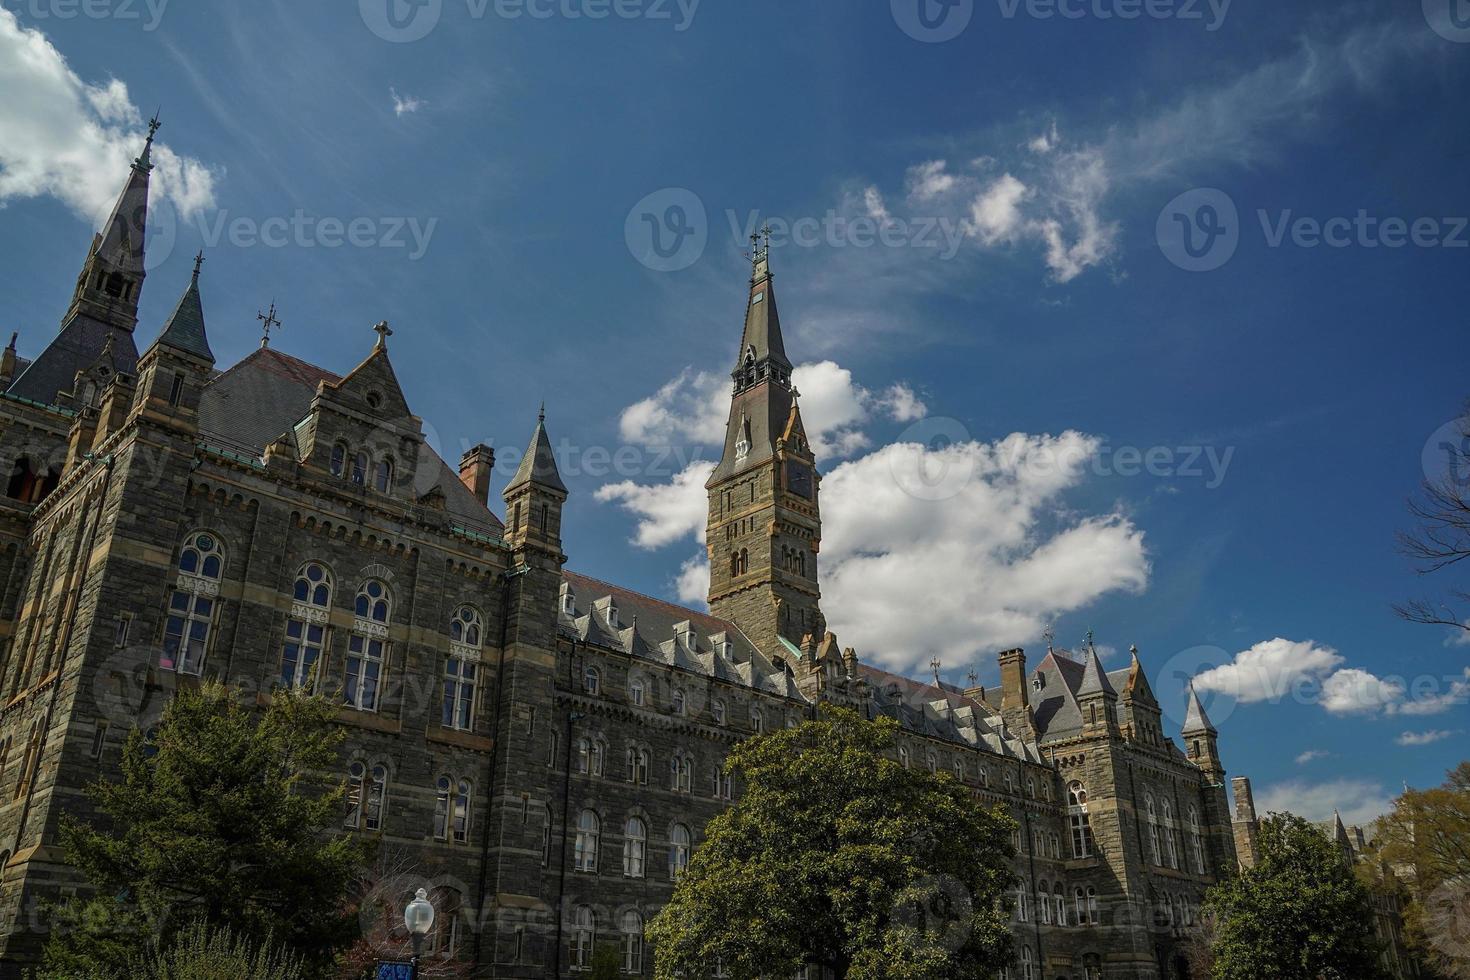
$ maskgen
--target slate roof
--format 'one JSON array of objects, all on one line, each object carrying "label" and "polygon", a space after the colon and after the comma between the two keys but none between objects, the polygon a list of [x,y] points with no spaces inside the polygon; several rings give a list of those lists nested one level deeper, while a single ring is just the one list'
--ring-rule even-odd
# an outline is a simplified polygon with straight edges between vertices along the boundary
[{"label": "slate roof", "polygon": [[523,456],[516,472],[506,488],[506,492],[526,484],[531,484],[566,493],[567,489],[560,476],[545,427],[543,411],[526,452]]},{"label": "slate roof", "polygon": [[185,352],[213,361],[214,357],[208,343],[196,272],[169,318],[155,343],[174,347]]},{"label": "slate roof", "polygon": [[[202,394],[200,406],[200,431],[202,441],[221,443],[221,447],[263,454],[266,446],[293,430],[308,414],[319,383],[334,385],[343,380],[337,374],[270,348],[260,348],[211,380]],[[453,517],[494,530],[502,526],[500,522],[426,442],[422,444],[416,485],[421,493],[437,485],[445,495],[446,511]]]},{"label": "slate roof", "polygon": [[33,362],[15,378],[7,389],[8,393],[47,405],[55,404],[60,393],[72,391],[76,374],[89,368],[96,363],[107,343],[109,334],[113,334],[113,360],[119,373],[136,374],[138,355],[132,334],[102,322],[80,312],[66,323],[59,334]]},{"label": "slate roof", "polygon": [[[563,570],[563,596],[570,592],[573,609],[569,612],[561,605],[559,627],[566,636],[622,651],[634,657],[788,697],[802,699],[789,668],[768,659],[732,622],[616,586],[610,583]],[[717,648],[723,640],[730,644],[728,655]]]}]

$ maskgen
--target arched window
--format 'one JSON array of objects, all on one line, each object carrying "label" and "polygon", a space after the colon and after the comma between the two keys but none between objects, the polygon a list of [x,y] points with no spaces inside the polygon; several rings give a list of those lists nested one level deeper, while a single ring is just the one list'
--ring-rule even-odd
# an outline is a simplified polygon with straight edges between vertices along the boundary
[{"label": "arched window", "polygon": [[1068,922],[1067,910],[1065,893],[1061,884],[1058,883],[1054,885],[1053,897],[1054,901],[1055,921],[1058,926],[1066,926]]},{"label": "arched window", "polygon": [[1034,959],[1032,951],[1029,947],[1023,947],[1021,951],[1021,976],[1022,980],[1035,980],[1034,963]]},{"label": "arched window", "polygon": [[569,954],[570,966],[575,970],[590,970],[596,934],[595,917],[591,908],[587,906],[578,906],[573,911],[570,935],[570,947]]},{"label": "arched window", "polygon": [[208,651],[224,556],[219,539],[209,532],[195,532],[186,537],[177,564],[178,578],[170,599],[166,617],[160,668],[184,674],[199,674]]},{"label": "arched window", "polygon": [[388,492],[392,483],[394,465],[392,458],[386,457],[379,461],[376,468],[375,481],[376,489],[380,492]]},{"label": "arched window", "polygon": [[390,613],[390,597],[385,585],[380,580],[372,579],[364,583],[357,595],[354,608],[356,617],[353,631],[349,639],[343,700],[347,706],[364,711],[376,711],[378,707],[380,684],[386,649],[386,627]]},{"label": "arched window", "polygon": [[647,785],[651,759],[649,750],[643,747],[633,746],[628,749],[628,761],[629,781],[634,784]]},{"label": "arched window", "polygon": [[577,771],[582,774],[596,776],[600,776],[604,774],[605,752],[603,743],[598,738],[584,736],[577,742]]},{"label": "arched window", "polygon": [[302,567],[294,585],[292,614],[287,624],[282,654],[281,682],[288,687],[312,688],[315,684],[315,668],[325,646],[327,614],[331,604],[332,578],[325,566],[317,562],[311,562]]},{"label": "arched window", "polygon": [[1074,891],[1074,922],[1079,925],[1083,925],[1089,923],[1086,897],[1086,893],[1083,888],[1077,887]]},{"label": "arched window", "polygon": [[1172,801],[1166,798],[1162,802],[1163,823],[1162,827],[1166,848],[1167,866],[1172,869],[1178,870],[1180,866],[1178,850],[1176,843],[1176,828]]},{"label": "arched window", "polygon": [[749,721],[751,731],[756,734],[762,734],[764,725],[763,716],[758,708],[752,707],[749,713]]},{"label": "arched window", "polygon": [[347,448],[345,444],[341,442],[334,444],[331,452],[330,461],[330,472],[335,477],[342,477],[345,471],[347,454]]},{"label": "arched window", "polygon": [[645,874],[645,862],[647,839],[647,833],[643,821],[636,817],[629,817],[624,829],[623,874],[631,878],[642,878]]},{"label": "arched window", "polygon": [[1203,845],[1198,816],[1196,808],[1190,807],[1188,813],[1188,819],[1192,858],[1195,874],[1200,875],[1206,874],[1206,870]]},{"label": "arched window", "polygon": [[366,484],[369,461],[367,454],[360,451],[353,457],[351,471],[351,482],[361,487]]},{"label": "arched window", "polygon": [[908,769],[910,765],[910,752],[907,746],[901,745],[898,748],[898,760],[901,766]]},{"label": "arched window", "polygon": [[583,679],[585,692],[591,695],[597,695],[600,691],[600,672],[594,667],[589,665],[585,668]]},{"label": "arched window", "polygon": [[381,763],[370,767],[360,761],[354,761],[349,767],[349,775],[347,791],[347,813],[346,826],[376,831],[381,828],[384,811],[387,781],[387,769]]},{"label": "arched window", "polygon": [[936,755],[932,752],[926,753],[926,763],[928,770],[932,773],[936,773],[938,770],[938,764]]},{"label": "arched window", "polygon": [[597,870],[598,851],[600,836],[600,820],[590,808],[579,813],[574,849],[574,867],[576,871],[593,872]]},{"label": "arched window", "polygon": [[458,608],[452,617],[450,627],[451,651],[445,661],[441,723],[443,727],[469,731],[474,727],[478,665],[481,657],[482,621],[479,612],[471,606],[465,605]]},{"label": "arched window", "polygon": [[642,707],[646,701],[646,682],[640,677],[635,677],[629,681],[629,700],[635,706]]},{"label": "arched window", "polygon": [[1041,924],[1050,926],[1052,919],[1052,902],[1048,882],[1040,881],[1037,887],[1037,904],[1038,918]]},{"label": "arched window", "polygon": [[682,753],[677,753],[670,759],[671,788],[679,792],[691,792],[693,779],[693,759]]},{"label": "arched window", "polygon": [[683,690],[676,688],[673,692],[671,698],[671,709],[672,713],[679,716],[683,716],[686,711],[686,697]]},{"label": "arched window", "polygon": [[1029,921],[1029,885],[1023,881],[1018,887],[1017,894],[1016,912],[1018,921],[1024,923]]},{"label": "arched window", "polygon": [[623,957],[622,972],[629,974],[638,974],[642,972],[643,960],[643,935],[644,923],[639,913],[630,909],[623,914],[621,924]]},{"label": "arched window", "polygon": [[440,776],[436,783],[435,834],[436,839],[465,843],[469,840],[471,785],[467,779],[454,780],[447,776]]},{"label": "arched window", "polygon": [[430,900],[436,911],[433,927],[425,947],[429,956],[452,960],[458,951],[462,921],[460,892],[449,887],[437,887],[430,893]]},{"label": "arched window", "polygon": [[670,880],[676,880],[683,872],[687,868],[691,852],[691,836],[689,831],[683,824],[675,824],[672,829],[670,837],[669,866],[669,874]]},{"label": "arched window", "polygon": [[716,698],[711,703],[711,713],[714,723],[723,726],[726,722],[726,706],[724,700]]},{"label": "arched window", "polygon": [[1154,797],[1148,793],[1145,803],[1150,849],[1150,858],[1152,863],[1157,866],[1162,866],[1162,854],[1157,809]]},{"label": "arched window", "polygon": [[1092,856],[1093,840],[1087,803],[1088,797],[1085,789],[1080,782],[1073,781],[1068,787],[1069,821],[1071,830],[1073,859],[1078,859]]}]

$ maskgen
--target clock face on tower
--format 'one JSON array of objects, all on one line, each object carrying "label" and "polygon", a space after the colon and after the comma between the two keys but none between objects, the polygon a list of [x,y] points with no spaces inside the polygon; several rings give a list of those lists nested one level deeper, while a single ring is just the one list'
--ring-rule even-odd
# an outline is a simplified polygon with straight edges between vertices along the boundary
[{"label": "clock face on tower", "polygon": [[785,467],[786,479],[786,489],[806,499],[812,499],[813,493],[813,484],[811,468],[804,463],[796,460],[788,460]]}]

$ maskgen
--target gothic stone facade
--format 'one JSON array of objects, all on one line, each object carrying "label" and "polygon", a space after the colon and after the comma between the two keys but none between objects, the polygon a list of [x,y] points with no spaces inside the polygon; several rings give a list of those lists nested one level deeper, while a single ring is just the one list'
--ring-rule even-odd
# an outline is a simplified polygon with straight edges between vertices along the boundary
[{"label": "gothic stone facade", "polygon": [[432,955],[460,957],[481,977],[528,978],[577,974],[595,943],[617,943],[630,975],[652,972],[640,928],[660,907],[707,821],[740,794],[720,768],[731,747],[751,734],[807,719],[825,701],[901,721],[903,762],[953,772],[982,804],[1004,806],[1017,820],[1016,979],[1185,977],[1180,950],[1207,886],[1238,866],[1215,731],[1195,701],[1179,748],[1168,736],[1140,660],[1109,673],[1092,650],[1050,651],[1032,668],[1021,650],[1002,652],[999,690],[923,683],[874,669],[828,630],[819,605],[820,476],[802,425],[766,253],[757,254],[733,381],[728,443],[709,485],[710,614],[684,609],[567,571],[560,526],[567,499],[542,418],[503,497],[503,521],[490,510],[491,449],[476,446],[452,469],[430,449],[392,370],[385,323],[367,356],[343,376],[263,346],[221,372],[208,343],[197,267],[174,312],[141,356],[135,343],[151,163],[145,147],[105,228],[93,239],[61,330],[32,362],[18,357],[14,338],[0,361],[0,463],[11,476],[0,506],[0,640],[4,641],[0,749],[0,973],[17,976],[46,940],[43,903],[86,887],[57,846],[61,815],[89,816],[85,785],[115,774],[125,735],[150,725],[174,690],[220,678],[266,705],[279,684],[313,683],[341,697],[350,806],[341,831],[380,837],[388,900],[424,881],[441,912]]}]

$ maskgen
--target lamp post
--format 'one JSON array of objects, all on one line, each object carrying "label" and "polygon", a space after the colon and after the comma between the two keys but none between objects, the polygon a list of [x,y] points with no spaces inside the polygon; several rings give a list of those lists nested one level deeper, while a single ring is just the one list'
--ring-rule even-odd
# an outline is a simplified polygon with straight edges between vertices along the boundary
[{"label": "lamp post", "polygon": [[419,888],[413,900],[409,902],[404,911],[404,924],[412,940],[413,955],[410,961],[410,980],[418,980],[418,962],[423,939],[431,930],[435,916],[435,911],[424,888]]}]

